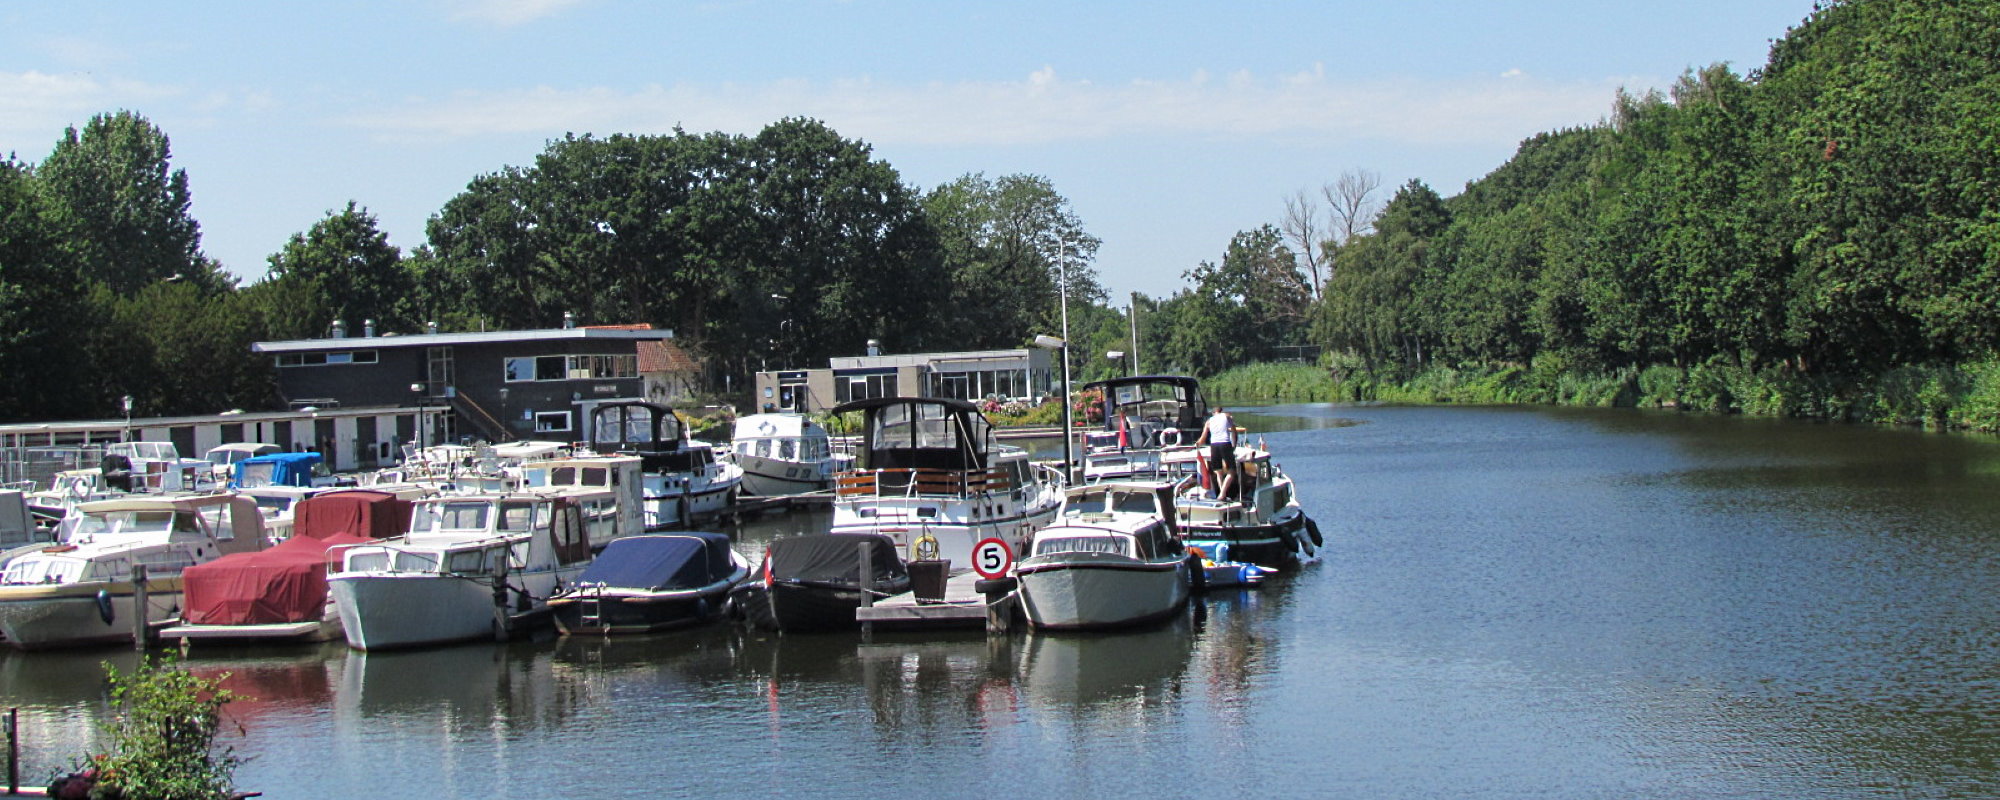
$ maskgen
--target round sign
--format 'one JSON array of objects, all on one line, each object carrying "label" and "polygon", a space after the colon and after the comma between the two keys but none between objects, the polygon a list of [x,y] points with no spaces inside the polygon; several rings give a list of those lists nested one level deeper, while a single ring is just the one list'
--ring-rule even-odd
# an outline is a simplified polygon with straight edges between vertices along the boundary
[{"label": "round sign", "polygon": [[990,537],[977,541],[972,550],[972,558],[975,571],[983,578],[992,580],[1004,577],[1011,571],[1013,564],[1013,555],[1009,546],[1004,540],[996,537]]}]

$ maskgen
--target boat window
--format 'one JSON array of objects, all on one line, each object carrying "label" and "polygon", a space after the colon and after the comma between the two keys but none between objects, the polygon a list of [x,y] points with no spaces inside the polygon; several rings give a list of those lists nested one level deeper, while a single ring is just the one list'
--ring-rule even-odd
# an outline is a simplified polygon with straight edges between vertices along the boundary
[{"label": "boat window", "polygon": [[917,508],[916,516],[925,519],[931,519],[936,518],[939,514],[939,509],[936,507],[925,506]]},{"label": "boat window", "polygon": [[789,439],[779,441],[779,453],[778,458],[785,460],[791,460],[796,461],[799,457],[797,440]]},{"label": "boat window", "polygon": [[60,582],[83,579],[87,573],[90,579],[99,580],[129,580],[131,571],[128,560],[124,558],[99,559],[88,564],[88,569],[77,569],[72,577],[56,579]]},{"label": "boat window", "polygon": [[1086,494],[1072,495],[1068,500],[1064,510],[1064,514],[1075,514],[1104,513],[1107,509],[1107,494],[1103,492],[1091,492]]},{"label": "boat window", "polygon": [[486,502],[455,502],[428,504],[419,507],[419,520],[412,528],[423,530],[485,530],[491,505]]},{"label": "boat window", "polygon": [[759,457],[770,457],[772,453],[772,441],[768,439],[759,439],[756,443],[756,455]]},{"label": "boat window", "polygon": [[394,567],[395,571],[414,572],[430,572],[436,570],[438,563],[437,558],[434,554],[425,552],[395,551],[394,556]]},{"label": "boat window", "polygon": [[[497,528],[506,531],[523,531],[530,530],[538,520],[534,504],[523,502],[506,502],[501,504],[500,512],[501,516]],[[545,521],[547,515],[541,515]]]},{"label": "boat window", "polygon": [[486,564],[485,551],[481,550],[451,552],[448,561],[448,571],[458,574],[483,574],[487,571]]},{"label": "boat window", "polygon": [[383,550],[371,550],[356,552],[349,555],[345,569],[349,571],[365,572],[372,571],[382,571],[388,568],[390,560],[390,552]]},{"label": "boat window", "polygon": [[1043,539],[1036,543],[1035,555],[1048,555],[1062,553],[1091,553],[1128,554],[1127,540],[1121,537],[1107,536],[1079,536]]},{"label": "boat window", "polygon": [[552,470],[549,484],[561,486],[576,485],[577,468],[572,467],[560,467]]},{"label": "boat window", "polygon": [[588,468],[583,471],[582,485],[601,487],[609,485],[609,470],[605,468]]},{"label": "boat window", "polygon": [[154,576],[179,573],[185,568],[194,564],[192,556],[184,550],[175,549],[166,551],[157,551],[140,555],[137,560],[147,567],[149,575]]}]

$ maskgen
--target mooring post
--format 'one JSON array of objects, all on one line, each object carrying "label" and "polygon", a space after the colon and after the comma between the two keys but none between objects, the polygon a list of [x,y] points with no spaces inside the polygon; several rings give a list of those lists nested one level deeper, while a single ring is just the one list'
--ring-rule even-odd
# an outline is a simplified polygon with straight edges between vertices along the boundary
[{"label": "mooring post", "polygon": [[18,760],[19,751],[18,744],[18,708],[10,708],[6,715],[5,730],[7,741],[7,795],[18,795],[19,785]]},{"label": "mooring post", "polygon": [[511,624],[507,606],[508,573],[510,550],[506,546],[491,552],[500,558],[496,573],[493,591],[494,613],[494,638],[496,642],[507,642],[511,634]]},{"label": "mooring post", "polygon": [[[858,583],[861,595],[860,604],[862,608],[871,608],[873,604],[872,559],[871,540],[864,538],[857,542],[859,567]],[[860,624],[865,642],[872,634],[872,620],[864,618]]]},{"label": "mooring post", "polygon": [[148,649],[151,629],[149,622],[148,573],[146,565],[138,563],[132,567],[133,601],[133,634],[135,650],[142,652]]}]

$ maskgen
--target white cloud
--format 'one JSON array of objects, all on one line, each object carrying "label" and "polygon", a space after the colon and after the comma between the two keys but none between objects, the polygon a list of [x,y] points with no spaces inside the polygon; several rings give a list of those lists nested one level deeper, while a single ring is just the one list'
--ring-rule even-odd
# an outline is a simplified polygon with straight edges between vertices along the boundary
[{"label": "white cloud", "polygon": [[451,14],[453,19],[478,21],[506,27],[520,25],[553,15],[583,1],[579,0],[450,0]]},{"label": "white cloud", "polygon": [[1535,132],[1597,121],[1621,80],[1554,84],[1523,75],[1444,81],[1346,81],[1316,65],[1310,71],[1264,78],[1240,70],[1219,81],[1205,71],[1174,80],[1138,80],[1116,85],[1064,79],[1048,66],[1014,81],[890,84],[868,79],[775,82],[758,85],[680,83],[631,89],[541,87],[413,99],[400,107],[350,115],[345,121],[387,139],[406,141],[454,140],[491,134],[661,132],[678,124],[688,129],[750,132],[785,116],[822,118],[845,134],[884,144],[1009,145],[1136,136],[1203,137],[1220,141],[1252,141],[1272,138],[1405,141],[1442,144],[1512,143]]},{"label": "white cloud", "polygon": [[0,152],[15,151],[24,157],[53,145],[65,127],[85,123],[91,115],[123,108],[137,108],[147,102],[178,95],[172,88],[130,81],[106,81],[85,73],[46,73],[32,70],[25,72],[0,72]]}]

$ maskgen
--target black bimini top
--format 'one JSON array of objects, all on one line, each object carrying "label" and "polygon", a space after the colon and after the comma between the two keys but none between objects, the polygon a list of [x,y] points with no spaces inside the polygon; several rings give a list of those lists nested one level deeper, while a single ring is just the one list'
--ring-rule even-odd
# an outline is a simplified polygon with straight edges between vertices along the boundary
[{"label": "black bimini top", "polygon": [[864,412],[863,446],[857,466],[864,469],[928,469],[966,471],[986,469],[992,439],[991,424],[973,403],[951,398],[911,397],[884,397],[851,401],[831,409],[835,413]]}]

